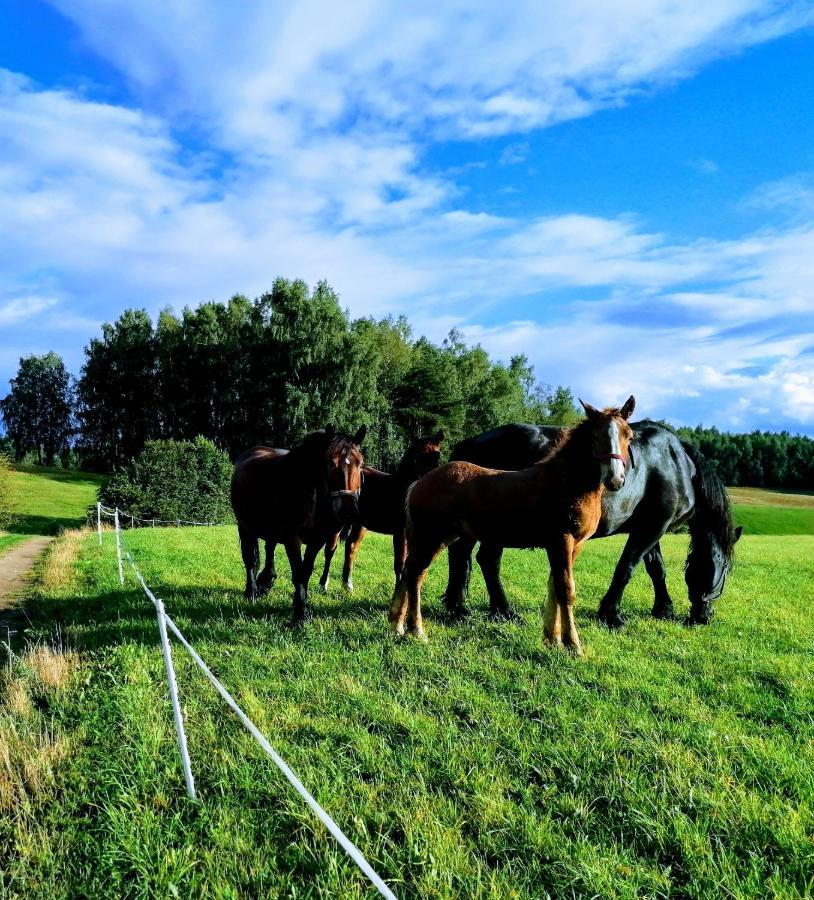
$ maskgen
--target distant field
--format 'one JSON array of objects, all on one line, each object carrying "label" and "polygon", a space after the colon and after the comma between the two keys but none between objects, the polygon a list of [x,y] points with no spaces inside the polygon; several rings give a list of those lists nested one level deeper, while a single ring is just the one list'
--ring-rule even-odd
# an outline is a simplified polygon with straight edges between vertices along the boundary
[{"label": "distant field", "polygon": [[739,487],[731,487],[727,489],[733,503],[740,505],[775,506],[794,508],[814,509],[814,491],[791,491],[787,490]]},{"label": "distant field", "polygon": [[733,502],[735,521],[743,526],[746,534],[757,535],[814,535],[814,492],[792,492],[752,488],[729,488],[728,491]]},{"label": "distant field", "polygon": [[15,520],[8,530],[14,535],[52,535],[64,528],[74,527],[85,520],[88,507],[95,503],[97,490],[102,476],[71,470],[33,466],[15,466],[11,476]]}]

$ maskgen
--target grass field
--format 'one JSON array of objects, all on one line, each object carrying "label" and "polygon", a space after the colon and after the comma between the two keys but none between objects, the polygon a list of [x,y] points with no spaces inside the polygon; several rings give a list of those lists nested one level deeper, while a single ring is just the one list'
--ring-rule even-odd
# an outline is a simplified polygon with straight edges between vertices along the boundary
[{"label": "grass field", "polygon": [[737,522],[744,526],[745,534],[760,535],[814,535],[814,492],[795,492],[750,488],[729,488],[728,491],[733,502],[734,515]]},{"label": "grass field", "polygon": [[[353,599],[338,591],[314,598],[316,618],[303,632],[287,629],[289,582],[282,576],[271,596],[253,605],[241,598],[242,574],[234,528],[139,530],[127,535],[144,573],[191,641],[308,786],[401,897],[699,897],[806,896],[814,889],[814,680],[813,537],[745,537],[714,624],[694,630],[649,619],[650,590],[643,572],[636,576],[624,601],[630,623],[622,634],[610,634],[590,618],[622,545],[617,538],[593,543],[578,562],[578,620],[587,654],[581,661],[542,646],[540,613],[547,570],[541,553],[508,552],[504,579],[526,618],[525,625],[491,625],[479,613],[469,625],[445,625],[438,602],[444,575],[443,560],[434,566],[425,592],[429,645],[395,641],[386,630],[385,611],[391,588],[388,539],[370,536],[361,549]],[[152,608],[129,578],[124,590],[117,585],[112,534],[99,549],[94,534],[68,534],[54,548],[28,612],[44,640],[58,621],[62,639],[80,656],[48,685],[34,664],[19,663],[6,678],[3,727],[17,742],[7,772],[23,773],[0,793],[7,814],[0,821],[0,893],[12,896],[370,896],[365,882],[179,649],[177,667],[200,803],[185,798]],[[665,540],[671,589],[680,606],[687,604],[681,579],[686,537]],[[481,581],[473,577],[474,607],[485,606]],[[26,759],[33,772],[50,772],[26,781]]]},{"label": "grass field", "polygon": [[94,474],[65,469],[18,465],[14,467],[11,480],[15,519],[9,529],[9,533],[23,535],[50,535],[58,533],[60,529],[73,527],[85,521],[88,507],[94,504],[101,477]]}]

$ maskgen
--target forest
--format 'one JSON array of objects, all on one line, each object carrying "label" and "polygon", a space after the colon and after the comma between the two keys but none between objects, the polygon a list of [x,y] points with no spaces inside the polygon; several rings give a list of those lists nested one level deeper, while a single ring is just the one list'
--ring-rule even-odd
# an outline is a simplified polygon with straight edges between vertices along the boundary
[{"label": "forest", "polygon": [[39,462],[50,463],[59,455],[97,471],[114,471],[127,464],[150,440],[208,438],[233,457],[254,444],[288,447],[306,432],[329,424],[350,429],[367,424],[366,458],[378,466],[391,467],[400,457],[410,435],[443,429],[447,447],[464,437],[508,421],[569,424],[580,418],[569,389],[539,384],[525,356],[515,356],[506,364],[491,360],[481,346],[469,347],[454,330],[440,346],[422,337],[416,339],[406,318],[351,319],[334,291],[323,281],[310,290],[304,282],[279,278],[269,292],[252,301],[242,295],[185,309],[180,315],[165,309],[154,323],[145,310],[128,309],[85,347],[85,362],[74,384],[57,355],[24,358],[9,395],[0,404],[11,454],[18,458],[33,451]]},{"label": "forest", "polygon": [[[207,302],[178,314],[166,308],[154,322],[144,309],[129,309],[88,343],[79,377],[73,379],[56,353],[23,358],[8,395],[0,403],[7,452],[19,460],[29,454],[46,465],[61,457],[64,463],[102,472],[119,471],[152,440],[190,440],[203,435],[232,457],[257,444],[287,447],[307,432],[330,423],[350,430],[367,424],[366,457],[374,466],[393,467],[411,435],[444,430],[447,449],[462,438],[508,422],[569,425],[581,417],[570,388],[539,382],[526,356],[516,355],[506,363],[492,360],[481,346],[469,346],[454,329],[440,345],[414,335],[407,318],[351,318],[328,283],[320,282],[310,290],[305,281],[277,278],[270,291],[253,300],[237,294],[226,302]],[[683,439],[698,446],[729,486],[814,488],[814,440],[804,436],[767,432],[733,434],[702,426],[676,429]]]}]

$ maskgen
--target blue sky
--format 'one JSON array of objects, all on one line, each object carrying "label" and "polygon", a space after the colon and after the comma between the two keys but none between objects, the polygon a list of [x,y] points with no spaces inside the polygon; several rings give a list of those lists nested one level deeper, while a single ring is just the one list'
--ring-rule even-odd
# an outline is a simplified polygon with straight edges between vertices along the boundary
[{"label": "blue sky", "polygon": [[57,349],[77,373],[86,342],[127,306],[176,309],[240,292],[256,297],[279,275],[329,280],[354,315],[407,314],[418,332],[439,340],[454,326],[501,359],[526,352],[542,381],[567,384],[592,403],[618,402],[635,392],[638,414],[737,430],[767,428],[814,434],[814,8],[811,4],[734,0],[557,0],[541,3],[354,4],[95,0],[5,0],[0,15],[0,385],[13,375],[20,354]]}]

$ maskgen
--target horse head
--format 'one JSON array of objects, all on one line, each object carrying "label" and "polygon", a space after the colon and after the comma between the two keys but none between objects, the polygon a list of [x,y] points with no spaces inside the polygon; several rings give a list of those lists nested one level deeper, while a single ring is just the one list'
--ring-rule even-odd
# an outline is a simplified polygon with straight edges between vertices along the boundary
[{"label": "horse head", "polygon": [[734,527],[729,526],[724,533],[717,534],[715,529],[708,529],[702,533],[699,529],[693,528],[691,534],[691,545],[685,568],[685,580],[691,605],[689,624],[708,624],[713,614],[713,605],[723,592],[726,580],[733,563],[734,546],[742,534],[742,526]]},{"label": "horse head", "polygon": [[330,503],[331,516],[340,524],[345,525],[357,521],[359,516],[359,499],[362,483],[362,468],[364,463],[361,446],[368,428],[363,424],[353,436],[343,432],[335,432],[329,425],[324,431],[329,438],[323,457],[325,491]]},{"label": "horse head", "polygon": [[425,475],[439,466],[441,459],[441,445],[444,439],[444,432],[440,430],[430,437],[418,437],[413,439],[399,466],[400,471],[413,481]]},{"label": "horse head", "polygon": [[600,464],[602,482],[608,490],[617,491],[625,484],[627,465],[634,465],[630,449],[630,444],[633,438],[633,431],[627,422],[635,407],[635,398],[631,395],[622,407],[599,410],[580,400],[585,411],[591,434],[593,456]]}]

